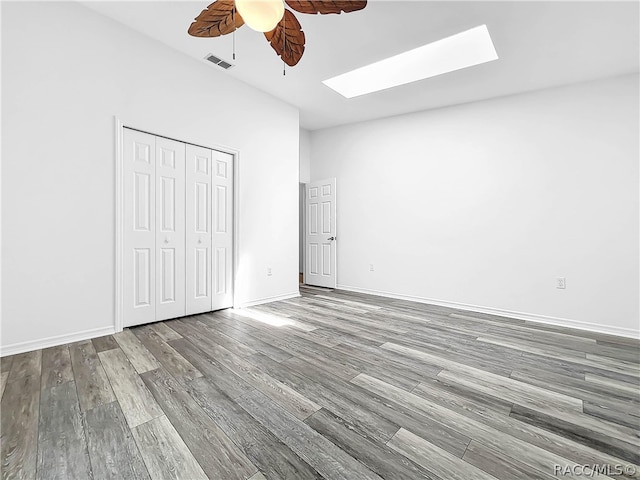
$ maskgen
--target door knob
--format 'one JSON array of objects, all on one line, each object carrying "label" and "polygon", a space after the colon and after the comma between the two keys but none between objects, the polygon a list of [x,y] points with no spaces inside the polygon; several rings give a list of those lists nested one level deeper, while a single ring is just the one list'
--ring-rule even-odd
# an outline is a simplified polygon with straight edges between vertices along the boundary
[{"label": "door knob", "polygon": [[170,241],[168,237],[165,237],[164,243],[166,244],[170,243],[168,242]]},{"label": "door knob", "polygon": [[334,236],[330,237],[328,239],[329,241],[333,241],[337,238]]},{"label": "door knob", "polygon": [[202,243],[202,239],[200,237],[198,240],[198,244],[201,244]]}]

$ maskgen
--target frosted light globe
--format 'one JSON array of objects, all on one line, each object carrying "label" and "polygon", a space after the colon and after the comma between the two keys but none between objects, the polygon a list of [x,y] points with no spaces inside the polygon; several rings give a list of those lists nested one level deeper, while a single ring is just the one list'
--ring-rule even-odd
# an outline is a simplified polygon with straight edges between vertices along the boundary
[{"label": "frosted light globe", "polygon": [[247,25],[254,30],[261,32],[268,32],[273,30],[284,16],[284,5],[283,0],[235,0],[235,4],[238,12],[242,17]]}]

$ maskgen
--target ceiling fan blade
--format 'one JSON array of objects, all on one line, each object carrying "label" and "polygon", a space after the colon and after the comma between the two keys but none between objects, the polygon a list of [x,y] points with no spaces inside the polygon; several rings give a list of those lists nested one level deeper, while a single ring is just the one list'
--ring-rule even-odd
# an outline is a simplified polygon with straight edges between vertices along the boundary
[{"label": "ceiling fan blade", "polygon": [[288,6],[297,12],[311,14],[339,14],[344,11],[346,13],[361,10],[365,8],[367,4],[367,0],[356,0],[352,1],[344,0],[285,0]]},{"label": "ceiling fan blade", "polygon": [[294,66],[299,62],[304,52],[305,36],[300,24],[293,13],[285,8],[285,13],[282,20],[278,24],[275,29],[264,34],[272,47],[288,66]]},{"label": "ceiling fan blade", "polygon": [[196,37],[215,37],[231,33],[244,24],[244,21],[238,12],[234,11],[235,7],[234,0],[216,0],[198,15],[188,29],[189,34]]}]

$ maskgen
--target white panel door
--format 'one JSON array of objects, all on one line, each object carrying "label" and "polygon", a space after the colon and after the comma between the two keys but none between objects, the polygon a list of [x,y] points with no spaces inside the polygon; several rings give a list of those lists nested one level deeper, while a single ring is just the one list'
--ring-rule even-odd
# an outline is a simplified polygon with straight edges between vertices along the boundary
[{"label": "white panel door", "polygon": [[156,239],[156,275],[155,279],[156,297],[156,321],[179,317],[186,315],[185,294],[185,155],[185,144],[156,136]]},{"label": "white panel door", "polygon": [[306,185],[306,270],[304,274],[305,283],[322,287],[335,288],[337,283],[336,266],[336,178],[314,182]]},{"label": "white panel door", "polygon": [[232,284],[233,260],[232,248],[233,244],[233,155],[216,151],[212,151],[212,174],[213,208],[212,221],[213,241],[212,258],[213,262],[212,275],[212,310],[217,310],[233,306]]},{"label": "white panel door", "polygon": [[156,220],[155,209],[155,136],[125,128],[124,133],[124,163],[123,167],[124,181],[124,250],[123,254],[124,268],[123,291],[124,311],[124,325],[129,326],[155,321],[156,298],[155,291],[156,287],[155,282],[156,271],[155,258],[155,224]]},{"label": "white panel door", "polygon": [[186,315],[211,311],[212,307],[211,269],[212,263],[212,209],[211,194],[212,150],[187,144],[186,149]]}]

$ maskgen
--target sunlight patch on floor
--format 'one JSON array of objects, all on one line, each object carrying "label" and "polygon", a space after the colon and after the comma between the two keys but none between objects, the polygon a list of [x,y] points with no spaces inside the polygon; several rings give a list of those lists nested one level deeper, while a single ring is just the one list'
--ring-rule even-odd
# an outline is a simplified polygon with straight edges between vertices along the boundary
[{"label": "sunlight patch on floor", "polygon": [[296,321],[281,316],[239,308],[238,309],[234,308],[233,312],[243,317],[251,319],[268,325],[277,327],[290,326],[295,326]]}]

